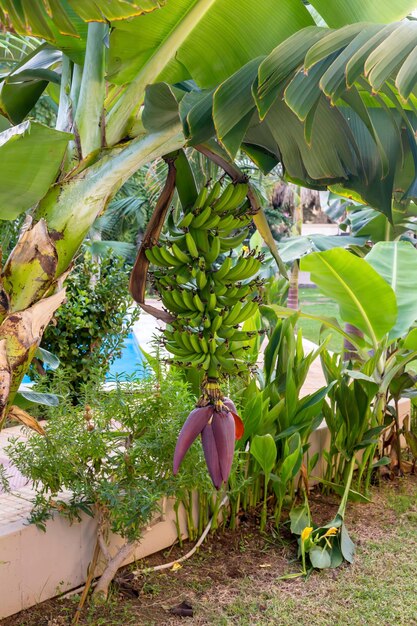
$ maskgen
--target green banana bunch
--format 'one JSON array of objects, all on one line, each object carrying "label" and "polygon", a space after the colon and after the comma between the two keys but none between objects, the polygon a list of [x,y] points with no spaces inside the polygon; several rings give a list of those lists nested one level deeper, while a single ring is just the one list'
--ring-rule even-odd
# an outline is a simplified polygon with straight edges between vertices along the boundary
[{"label": "green banana bunch", "polygon": [[185,209],[177,219],[172,212],[168,220],[168,233],[161,238],[161,242],[146,249],[145,253],[152,267],[152,280],[161,297],[164,307],[176,318],[164,333],[163,345],[173,357],[168,361],[176,365],[203,369],[206,375],[206,398],[208,402],[217,402],[221,397],[218,382],[233,374],[246,374],[250,365],[247,355],[250,343],[257,331],[249,333],[240,330],[239,325],[255,314],[261,301],[263,281],[257,278],[264,256],[243,246],[239,253],[234,252],[247,238],[251,221],[250,206],[247,200],[248,185],[244,183],[231,183],[222,188],[221,182],[215,182],[211,187],[205,186],[201,189],[193,206]]}]

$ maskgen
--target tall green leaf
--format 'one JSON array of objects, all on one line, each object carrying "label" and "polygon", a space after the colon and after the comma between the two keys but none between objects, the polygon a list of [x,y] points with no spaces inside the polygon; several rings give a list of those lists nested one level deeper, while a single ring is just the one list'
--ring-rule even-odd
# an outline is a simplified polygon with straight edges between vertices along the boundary
[{"label": "tall green leaf", "polygon": [[364,2],[363,0],[310,0],[311,4],[320,14],[330,27],[338,28],[350,23],[365,21],[381,23],[389,23],[403,18],[416,8],[415,0],[368,0]]},{"label": "tall green leaf", "polygon": [[364,260],[341,248],[336,248],[324,252],[314,253],[301,260],[301,270],[310,272],[313,281],[323,293],[336,301],[339,306],[342,319],[360,329],[371,341],[375,349],[387,333],[391,331],[397,321],[397,305],[394,291],[378,273]]},{"label": "tall green leaf", "polygon": [[255,435],[251,444],[250,451],[261,467],[266,477],[267,476],[268,478],[275,464],[277,454],[277,450],[275,442],[273,438],[269,433],[265,435]]},{"label": "tall green leaf", "polygon": [[71,135],[67,133],[60,132],[33,121],[25,121],[0,133],[0,219],[13,220],[22,212],[28,209],[45,195],[49,187],[54,181],[58,171]]},{"label": "tall green leaf", "polygon": [[15,124],[20,123],[32,109],[50,81],[59,84],[60,80],[59,74],[50,69],[61,60],[61,52],[44,43],[22,58],[20,62],[15,65],[11,71],[0,78],[0,112],[7,117]]},{"label": "tall green leaf", "polygon": [[391,330],[389,335],[392,339],[400,337],[406,333],[410,327],[417,319],[417,284],[413,277],[417,270],[417,249],[409,242],[401,241],[393,242],[380,242],[375,245],[369,254],[365,257],[367,262],[381,275],[392,288],[395,293],[397,301],[398,313],[396,324]]}]

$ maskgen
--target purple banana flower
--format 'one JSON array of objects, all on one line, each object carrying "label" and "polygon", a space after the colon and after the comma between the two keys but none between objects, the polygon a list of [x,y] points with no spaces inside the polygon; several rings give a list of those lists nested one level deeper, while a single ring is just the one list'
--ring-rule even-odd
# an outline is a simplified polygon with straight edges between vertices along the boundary
[{"label": "purple banana flower", "polygon": [[[210,404],[204,407],[198,407],[190,413],[179,434],[174,455],[173,470],[174,476],[178,471],[179,467],[186,453],[197,436],[201,434],[204,453],[207,467],[215,488],[219,490],[223,482],[227,482],[230,472],[233,460],[235,441],[237,432],[238,416],[233,414],[225,402],[223,410],[217,411],[214,406]],[[235,410],[233,403],[229,401]]]}]

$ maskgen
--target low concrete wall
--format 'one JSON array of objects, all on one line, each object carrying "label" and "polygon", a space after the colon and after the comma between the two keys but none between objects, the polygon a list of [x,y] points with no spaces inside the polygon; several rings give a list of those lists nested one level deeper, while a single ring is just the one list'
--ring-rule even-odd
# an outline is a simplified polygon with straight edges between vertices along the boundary
[{"label": "low concrete wall", "polygon": [[[13,521],[0,527],[0,619],[4,618],[81,585],[85,582],[88,566],[91,560],[96,540],[96,521],[83,513],[81,521],[71,524],[61,516],[57,515],[46,523],[46,532],[41,531],[35,525],[28,525],[24,519]],[[163,511],[143,533],[143,537],[133,555],[126,563],[138,560],[171,546],[177,540],[177,532],[175,523],[174,500],[170,499],[163,502]],[[113,555],[122,544],[122,538],[111,534],[109,544],[110,551]],[[183,538],[187,538],[186,516],[184,510],[179,510],[180,525]]]},{"label": "low concrete wall", "polygon": [[[34,495],[29,486],[9,495],[0,495],[0,619],[8,616],[81,585],[85,582],[87,570],[94,549],[96,532],[96,521],[87,515],[83,515],[81,522],[71,524],[64,518],[58,515],[46,523],[47,531],[43,533],[33,525],[28,525],[26,520],[31,508],[30,498]],[[141,559],[172,545],[177,538],[173,500],[169,499],[162,503],[161,512],[144,532],[143,537],[130,561]],[[319,451],[320,459],[314,471],[316,476],[324,476],[325,462],[321,454],[324,449],[328,449],[330,436],[327,427],[323,424],[311,436],[310,456]],[[186,517],[184,510],[180,508],[180,525],[183,538],[187,537]],[[120,537],[112,535],[110,539],[110,550],[113,554],[122,541]],[[408,400],[403,400],[400,404],[401,420],[409,413],[410,405]]]}]

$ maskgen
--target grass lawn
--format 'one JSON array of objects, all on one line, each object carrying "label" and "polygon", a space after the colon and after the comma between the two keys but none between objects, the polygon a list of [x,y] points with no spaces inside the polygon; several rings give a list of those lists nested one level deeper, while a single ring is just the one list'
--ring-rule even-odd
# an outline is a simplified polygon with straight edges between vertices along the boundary
[{"label": "grass lawn", "polygon": [[[205,542],[199,551],[177,571],[147,572],[142,568],[172,560],[182,554],[178,547],[152,557],[145,563],[137,563],[133,569],[140,572],[133,577],[127,567],[119,575],[118,583],[107,604],[85,609],[79,624],[114,626],[142,625],[244,626],[417,626],[417,477],[410,476],[374,489],[372,504],[349,504],[346,522],[358,549],[353,565],[313,573],[307,581],[300,578],[289,580],[280,579],[284,574],[297,571],[296,548],[285,526],[280,536],[272,531],[263,536],[259,534],[256,515],[242,516],[237,531],[220,531]],[[61,626],[70,624],[76,603],[76,597],[52,600],[1,622],[2,626]],[[316,493],[311,496],[312,511],[316,522],[329,521],[337,508],[337,500]],[[169,610],[186,600],[193,608],[194,617],[180,618],[171,614]]]},{"label": "grass lawn", "polygon": [[[318,316],[335,317],[343,327],[339,314],[339,309],[335,302],[323,295],[315,288],[300,288],[299,295],[299,307],[303,312]],[[304,338],[319,344],[319,339],[321,324],[317,321],[306,319],[299,319],[298,326],[302,328]],[[328,345],[328,349],[335,352],[340,352],[343,347],[343,339],[335,333],[333,333]],[[331,333],[327,331],[322,336],[326,336]]]}]

